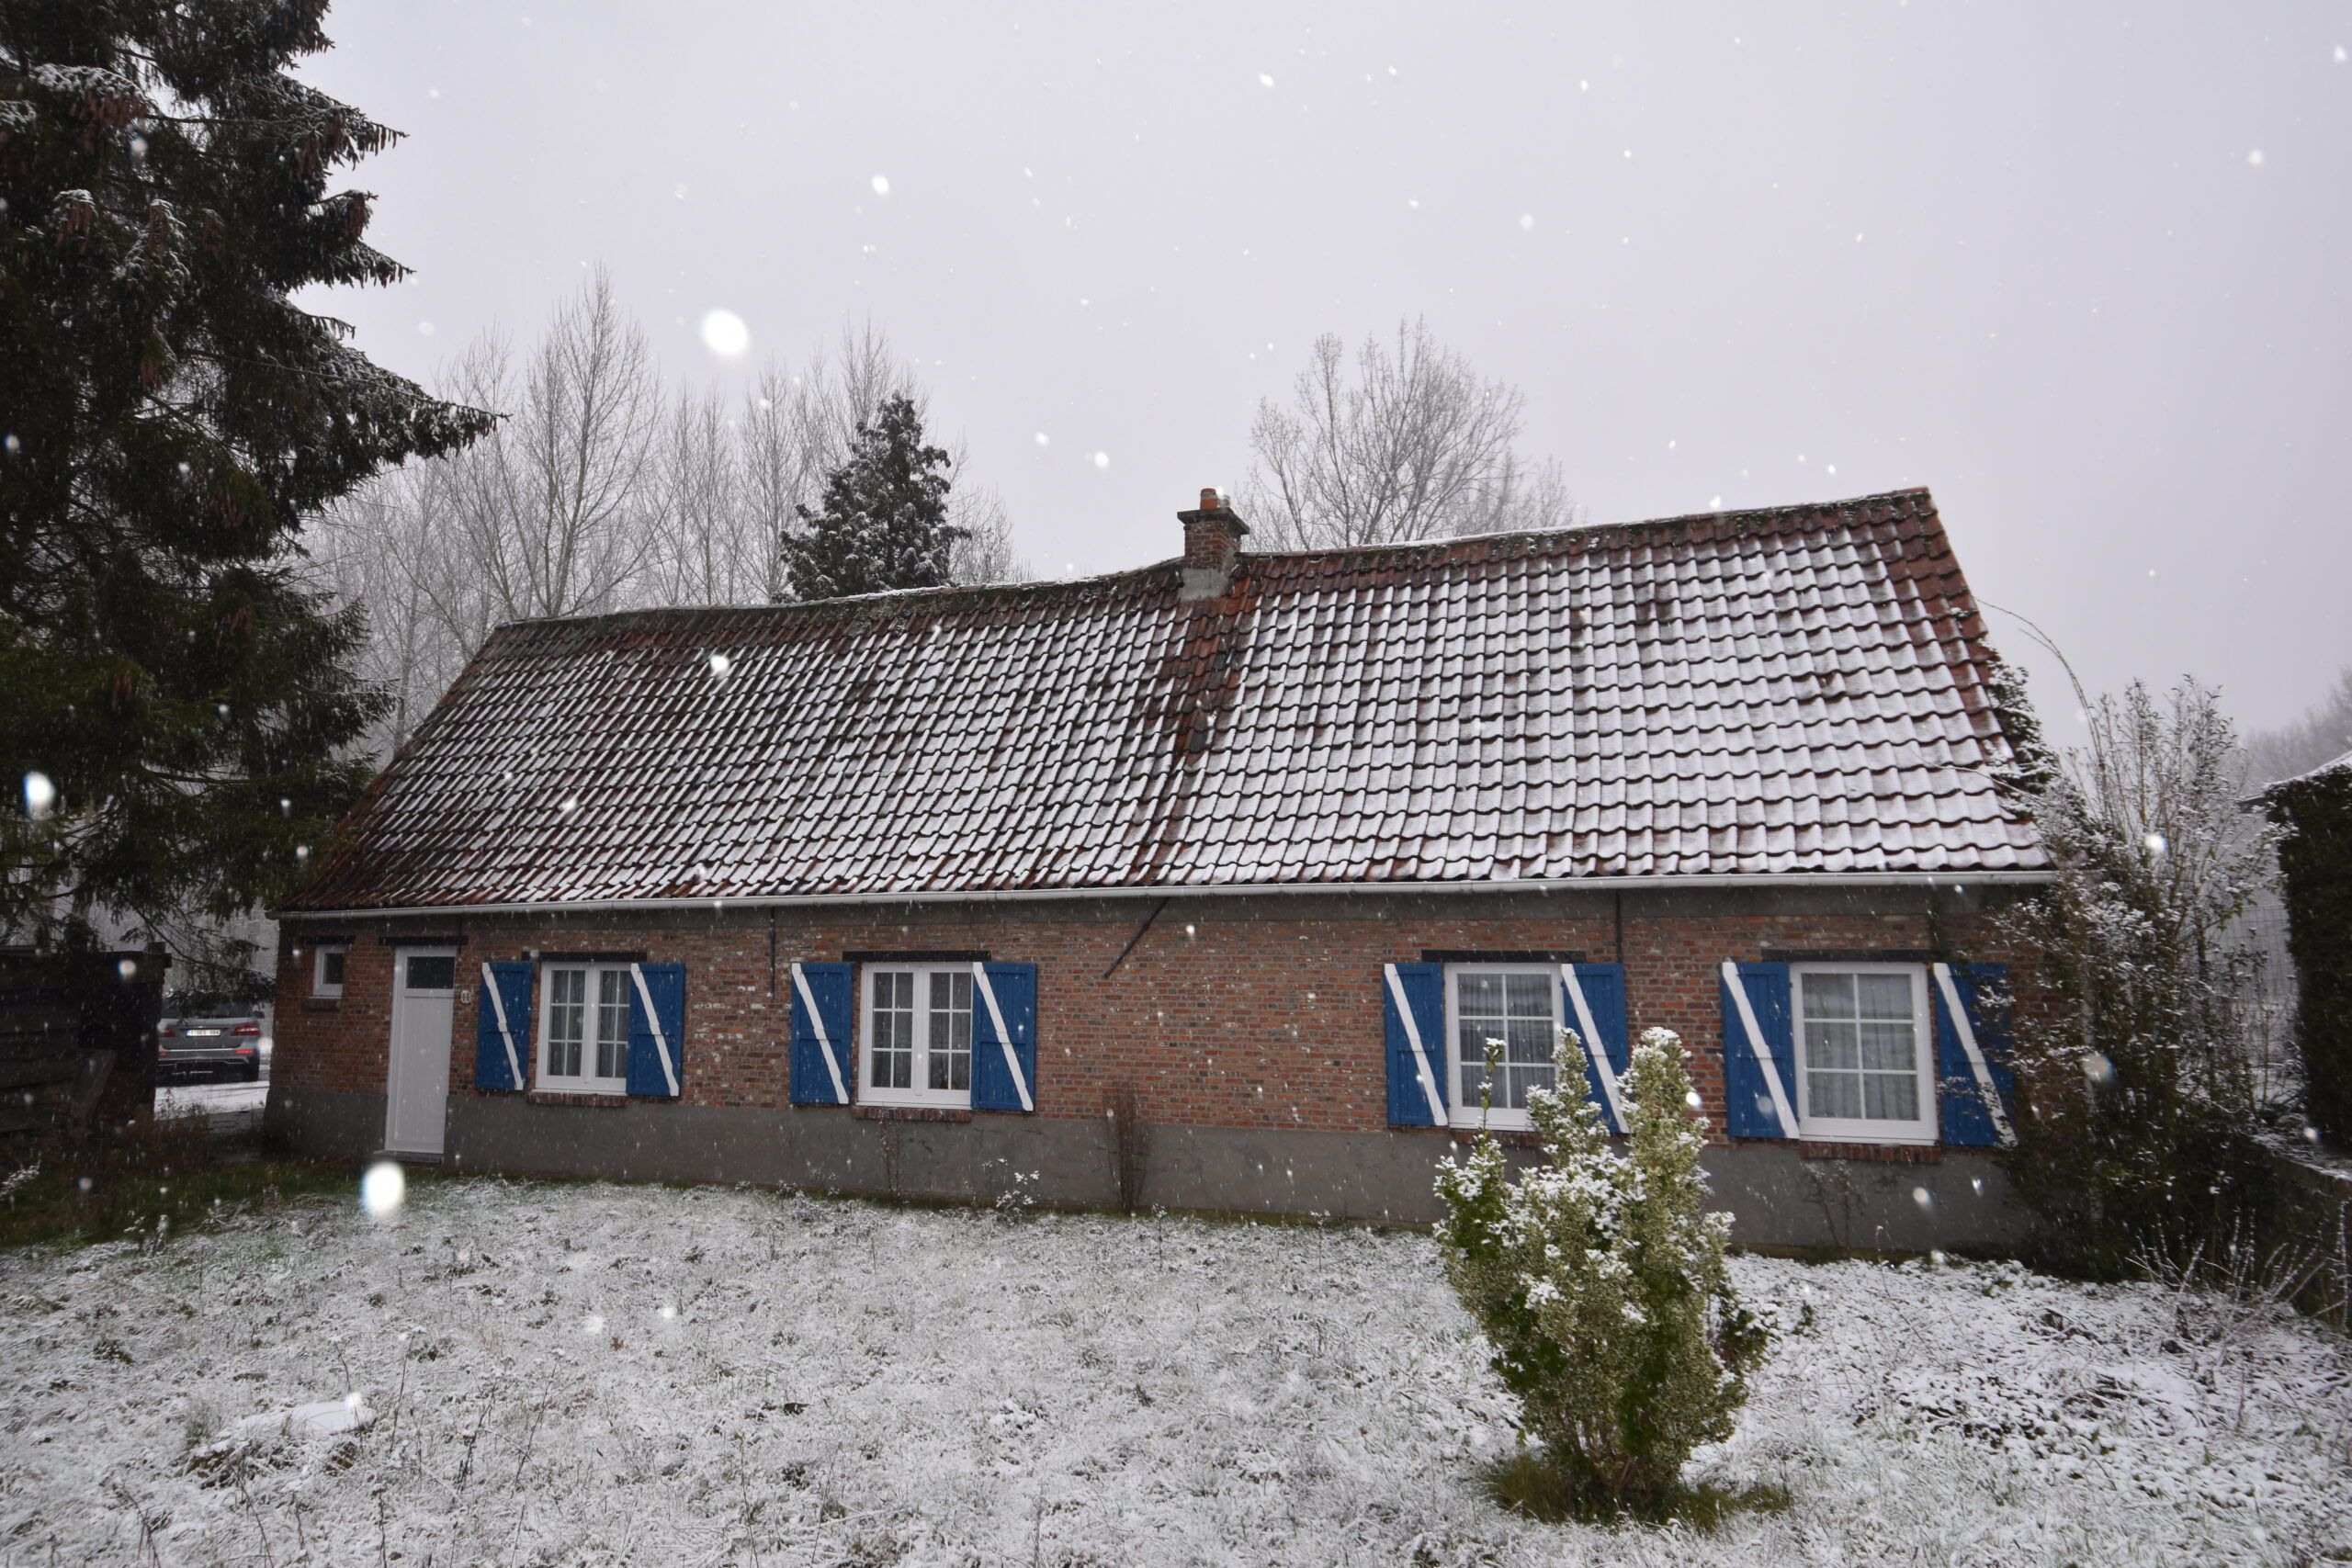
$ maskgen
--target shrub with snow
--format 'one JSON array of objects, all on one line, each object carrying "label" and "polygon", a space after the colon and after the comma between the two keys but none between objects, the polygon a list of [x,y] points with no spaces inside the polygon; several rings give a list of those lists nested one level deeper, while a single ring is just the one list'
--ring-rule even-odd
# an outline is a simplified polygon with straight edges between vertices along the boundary
[{"label": "shrub with snow", "polygon": [[[1443,1168],[1437,1187],[1451,1213],[1440,1235],[1449,1279],[1493,1346],[1492,1366],[1521,1404],[1524,1429],[1541,1440],[1572,1506],[1653,1512],[1671,1503],[1684,1462],[1698,1444],[1726,1438],[1766,1336],[1732,1291],[1724,1258],[1730,1216],[1703,1212],[1704,1181],[1699,1167],[1704,1123],[1687,1114],[1691,1091],[1679,1037],[1654,1027],[1636,1042],[1623,1086],[1630,1139],[1624,1154],[1612,1152],[1600,1112],[1582,1094],[1532,1090],[1528,1107],[1549,1163],[1511,1182],[1498,1142],[1483,1132],[1468,1162]],[[1562,1030],[1555,1054],[1559,1085],[1586,1083],[1585,1054],[1574,1032]]]},{"label": "shrub with snow", "polygon": [[2244,1236],[2264,1232],[2275,1201],[2270,1161],[2260,1142],[2264,1101],[2270,1100],[2260,957],[2241,923],[2268,871],[2271,835],[2249,828],[2238,805],[2237,738],[2213,691],[2187,679],[2165,698],[2135,682],[2120,699],[2082,697],[2087,740],[2063,759],[2031,808],[2056,874],[2004,917],[2012,942],[2037,956],[2015,1014],[2014,1062],[2026,1093],[2008,1169],[2018,1196],[2045,1219],[2043,1244],[2052,1261],[2103,1276],[2126,1273],[2151,1257],[2177,1268],[2227,1258]]}]

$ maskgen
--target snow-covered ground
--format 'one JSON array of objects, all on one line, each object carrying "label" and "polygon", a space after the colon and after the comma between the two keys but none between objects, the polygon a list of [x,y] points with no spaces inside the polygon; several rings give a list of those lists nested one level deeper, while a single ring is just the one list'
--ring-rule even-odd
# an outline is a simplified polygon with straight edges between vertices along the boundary
[{"label": "snow-covered ground", "polygon": [[907,1210],[738,1190],[530,1184],[486,1179],[419,1183],[388,1220],[323,1199],[229,1218],[163,1246],[0,1253],[0,1563],[2295,1563],[2352,1550],[2352,1349],[2307,1323],[2267,1315],[2229,1328],[2150,1288],[2086,1289],[2006,1267],[1736,1262],[1737,1281],[1781,1329],[1733,1441],[1700,1456],[1699,1479],[1787,1488],[1787,1513],[1739,1515],[1718,1534],[1542,1525],[1501,1512],[1478,1484],[1482,1464],[1512,1444],[1510,1409],[1423,1237],[1350,1230]]},{"label": "snow-covered ground", "polygon": [[271,1042],[265,1037],[261,1046],[262,1076],[251,1084],[238,1079],[177,1078],[157,1084],[154,1112],[161,1118],[185,1117],[200,1113],[209,1118],[211,1132],[223,1136],[239,1136],[259,1133],[268,1090]]},{"label": "snow-covered ground", "polygon": [[247,1122],[257,1129],[269,1088],[266,1077],[253,1083],[239,1081],[177,1081],[157,1086],[156,1114],[166,1119],[201,1113],[210,1116],[218,1132],[225,1126],[241,1130]]}]

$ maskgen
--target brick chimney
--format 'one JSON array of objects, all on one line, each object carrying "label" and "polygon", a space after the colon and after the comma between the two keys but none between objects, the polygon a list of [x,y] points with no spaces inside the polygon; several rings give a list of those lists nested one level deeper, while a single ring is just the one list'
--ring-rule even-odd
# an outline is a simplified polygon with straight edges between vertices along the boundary
[{"label": "brick chimney", "polygon": [[1181,511],[1178,515],[1185,529],[1183,562],[1186,597],[1213,597],[1222,592],[1248,529],[1241,518],[1229,508],[1223,494],[1214,488],[1203,488],[1198,510]]}]

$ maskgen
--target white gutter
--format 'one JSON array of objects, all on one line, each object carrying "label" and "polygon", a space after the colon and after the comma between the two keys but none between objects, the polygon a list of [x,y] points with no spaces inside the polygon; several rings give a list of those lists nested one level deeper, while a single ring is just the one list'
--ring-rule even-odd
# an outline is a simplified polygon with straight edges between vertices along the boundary
[{"label": "white gutter", "polygon": [[2041,885],[2055,879],[2050,871],[1932,872],[1664,874],[1495,881],[1249,884],[639,898],[561,899],[317,910],[270,910],[278,920],[334,920],[542,914],[592,914],[875,905],[1294,895],[1408,895],[1478,893],[1566,893],[1623,890],[1747,887],[1919,888]]}]

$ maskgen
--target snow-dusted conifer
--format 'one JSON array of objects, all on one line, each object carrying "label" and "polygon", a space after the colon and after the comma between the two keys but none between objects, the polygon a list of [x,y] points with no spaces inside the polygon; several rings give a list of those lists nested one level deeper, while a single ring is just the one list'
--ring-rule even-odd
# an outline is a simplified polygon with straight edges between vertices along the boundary
[{"label": "snow-dusted conifer", "polygon": [[[1700,1161],[1704,1123],[1688,1115],[1690,1089],[1680,1040],[1669,1031],[1651,1028],[1636,1042],[1623,1088],[1630,1134],[1625,1154],[1612,1152],[1599,1111],[1581,1093],[1532,1090],[1528,1106],[1549,1162],[1511,1182],[1499,1145],[1483,1132],[1467,1163],[1444,1167],[1437,1185],[1451,1214],[1440,1234],[1449,1278],[1493,1346],[1492,1365],[1521,1403],[1525,1428],[1541,1441],[1577,1505],[1652,1509],[1669,1501],[1685,1461],[1697,1444],[1726,1438],[1764,1335],[1733,1293],[1724,1259],[1729,1216],[1706,1213]],[[1555,1054],[1558,1084],[1586,1082],[1585,1055],[1574,1031],[1561,1030]]]},{"label": "snow-dusted conifer", "polygon": [[397,134],[310,85],[294,66],[326,47],[323,0],[189,5],[160,0],[0,6],[0,780],[38,772],[54,789],[46,823],[0,811],[0,929],[45,938],[85,932],[96,909],[178,944],[191,926],[232,916],[282,891],[364,784],[370,770],[346,750],[381,707],[354,670],[365,627],[312,589],[294,550],[303,520],[382,468],[453,450],[490,427],[490,415],[433,399],[359,353],[345,324],[298,303],[313,286],[395,284],[406,269],[365,242],[372,198],[334,182]]},{"label": "snow-dusted conifer", "polygon": [[950,455],[944,449],[925,443],[921,413],[911,398],[895,393],[885,399],[872,419],[860,424],[846,459],[829,475],[819,508],[799,507],[802,530],[783,542],[781,550],[792,593],[802,601],[946,584],[954,544],[966,532],[949,523]]}]

